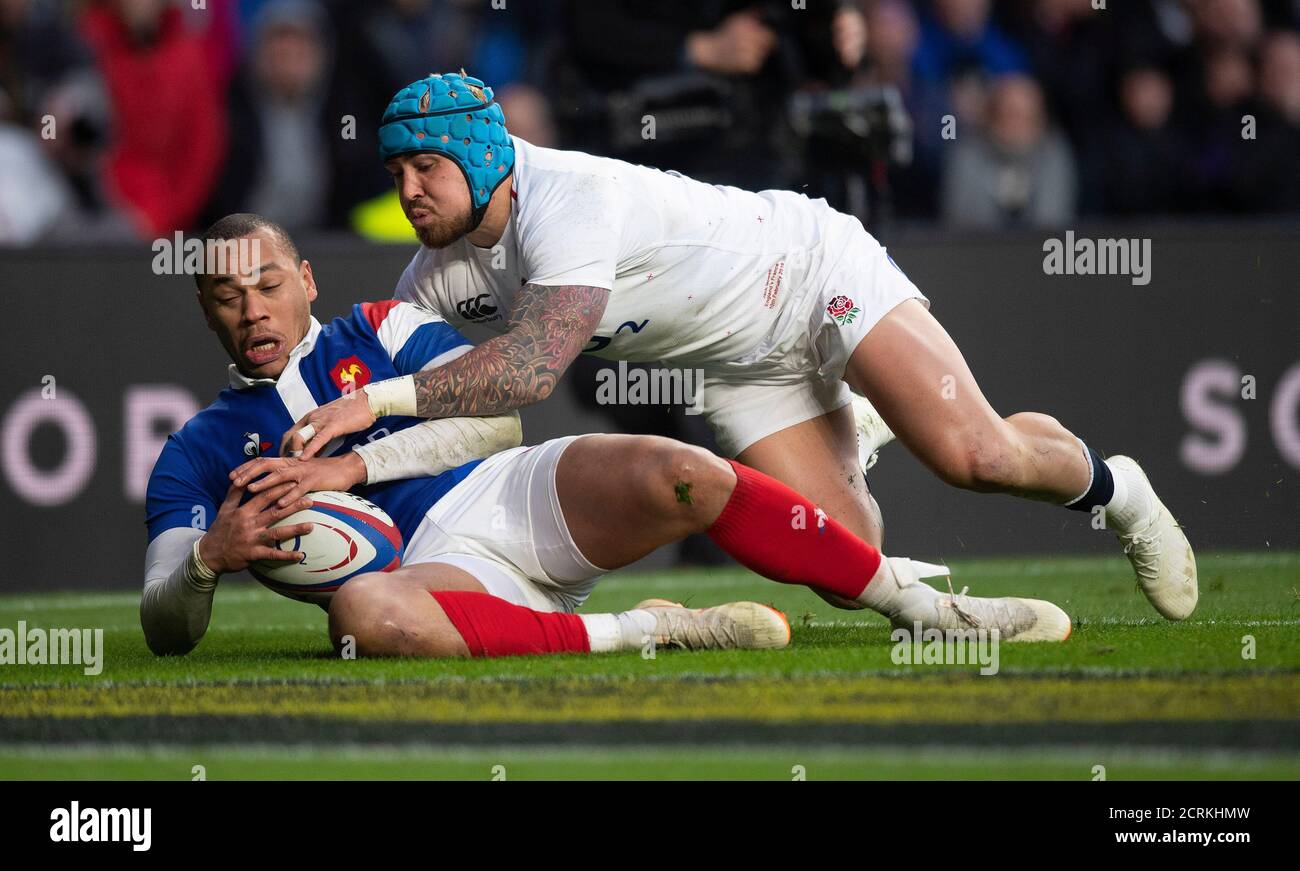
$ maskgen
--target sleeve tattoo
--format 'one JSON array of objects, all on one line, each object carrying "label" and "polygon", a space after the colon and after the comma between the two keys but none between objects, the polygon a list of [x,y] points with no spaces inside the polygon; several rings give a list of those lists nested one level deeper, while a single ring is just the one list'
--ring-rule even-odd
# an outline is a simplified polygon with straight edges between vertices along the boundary
[{"label": "sleeve tattoo", "polygon": [[530,284],[522,288],[508,322],[511,330],[486,342],[448,364],[414,374],[418,415],[426,418],[495,415],[547,398],[566,369],[590,339],[605,310],[610,290],[585,286],[545,286]]}]

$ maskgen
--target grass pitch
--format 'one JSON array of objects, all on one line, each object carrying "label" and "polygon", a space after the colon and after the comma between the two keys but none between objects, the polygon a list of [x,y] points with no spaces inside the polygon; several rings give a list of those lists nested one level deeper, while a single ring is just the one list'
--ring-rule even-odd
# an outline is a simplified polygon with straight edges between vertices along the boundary
[{"label": "grass pitch", "polygon": [[621,610],[648,596],[664,596],[698,606],[743,598],[771,603],[790,615],[795,639],[785,651],[629,654],[442,661],[337,659],[327,641],[324,612],[251,585],[222,583],[206,640],[188,657],[158,659],[147,651],[139,628],[137,593],[0,596],[0,628],[103,628],[104,671],[87,677],[80,666],[0,665],[0,778],[192,778],[198,764],[207,778],[810,778],[1095,778],[1165,778],[1300,777],[1300,554],[1201,554],[1201,603],[1193,619],[1175,625],[1159,618],[1136,589],[1126,562],[1108,557],[954,561],[954,580],[979,595],[1034,595],[1055,601],[1076,619],[1075,634],[1063,645],[1001,645],[996,675],[980,676],[978,665],[899,665],[885,621],[871,613],[836,611],[803,588],[777,585],[739,569],[613,575],[601,584],[585,610]]}]

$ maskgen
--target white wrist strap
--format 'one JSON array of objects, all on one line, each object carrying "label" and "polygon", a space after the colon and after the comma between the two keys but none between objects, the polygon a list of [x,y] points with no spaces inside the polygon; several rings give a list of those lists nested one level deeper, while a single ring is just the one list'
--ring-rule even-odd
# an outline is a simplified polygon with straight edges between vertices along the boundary
[{"label": "white wrist strap", "polygon": [[202,584],[214,583],[219,576],[205,564],[200,555],[199,546],[200,539],[195,539],[188,562],[188,573],[192,579]]},{"label": "white wrist strap", "polygon": [[371,412],[376,419],[387,416],[416,416],[417,398],[413,376],[407,375],[369,384],[362,388],[366,394]]}]

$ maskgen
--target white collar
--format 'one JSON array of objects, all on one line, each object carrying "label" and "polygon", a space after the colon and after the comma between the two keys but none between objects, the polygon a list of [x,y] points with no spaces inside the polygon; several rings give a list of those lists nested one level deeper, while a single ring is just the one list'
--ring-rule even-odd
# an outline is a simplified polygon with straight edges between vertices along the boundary
[{"label": "white collar", "polygon": [[[249,378],[239,371],[234,363],[228,365],[229,381],[230,387],[236,389],[244,389],[259,386],[276,384],[276,378]],[[308,331],[303,339],[290,351],[289,361],[307,354],[312,350],[321,331],[321,325],[313,315],[310,319]]]}]

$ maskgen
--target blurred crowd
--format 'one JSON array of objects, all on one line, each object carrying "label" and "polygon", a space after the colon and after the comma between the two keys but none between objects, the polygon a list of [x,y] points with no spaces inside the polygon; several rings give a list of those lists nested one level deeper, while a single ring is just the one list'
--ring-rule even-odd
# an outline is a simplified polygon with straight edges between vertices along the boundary
[{"label": "blurred crowd", "polygon": [[[657,0],[0,0],[0,243],[147,239],[195,228],[228,211],[260,211],[293,230],[347,230],[374,238],[410,238],[376,155],[375,123],[393,92],[427,73],[464,68],[495,87],[513,133],[535,143],[616,155],[721,183],[801,189],[862,209],[868,198],[887,205],[891,218],[979,228],[1058,225],[1080,216],[1300,214],[1300,0]],[[823,95],[811,122],[796,107],[796,95]],[[902,117],[909,120],[884,140],[881,129]],[[826,116],[842,122],[827,133]]]}]

